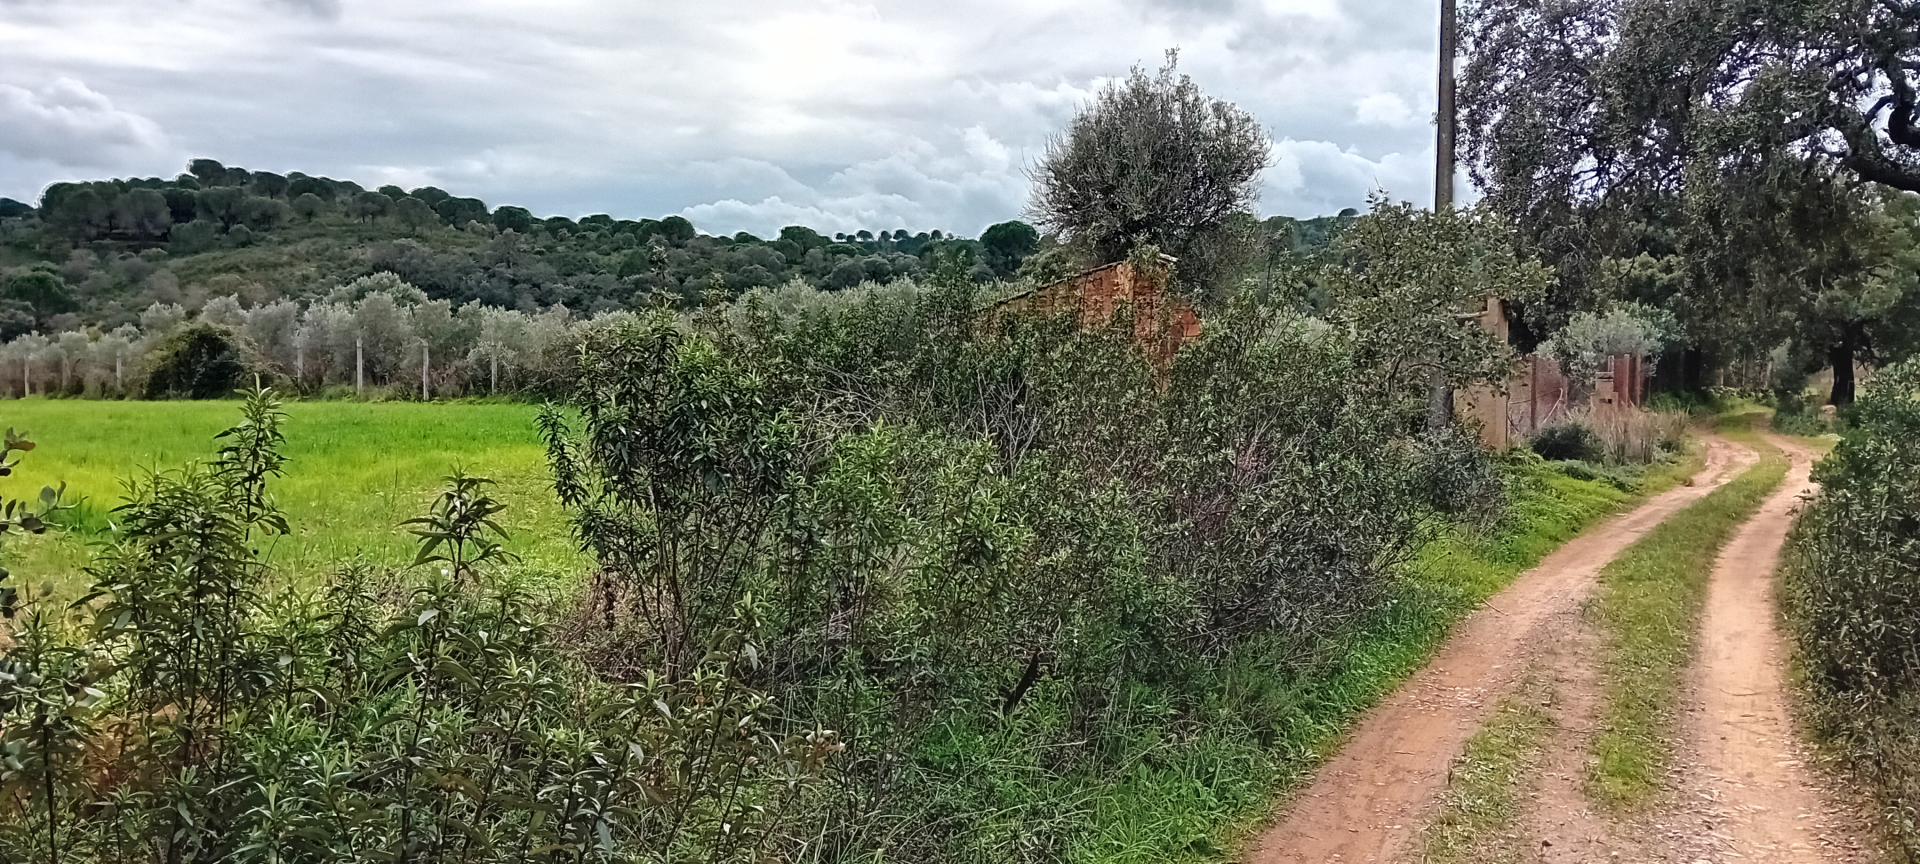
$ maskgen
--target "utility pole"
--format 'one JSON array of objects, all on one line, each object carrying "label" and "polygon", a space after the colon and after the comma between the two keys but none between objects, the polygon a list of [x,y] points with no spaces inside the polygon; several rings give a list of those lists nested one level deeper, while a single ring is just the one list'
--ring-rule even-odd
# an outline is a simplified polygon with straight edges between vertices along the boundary
[{"label": "utility pole", "polygon": [[[1455,53],[1456,0],[1440,0],[1438,67],[1438,103],[1436,115],[1436,157],[1434,210],[1436,214],[1453,206],[1454,196],[1456,109],[1454,71]],[[1436,367],[1430,377],[1427,425],[1430,430],[1437,431],[1451,424],[1454,414],[1454,399],[1443,369]]]},{"label": "utility pole", "polygon": [[1457,125],[1455,63],[1457,51],[1457,23],[1456,0],[1441,0],[1440,5],[1437,126],[1436,141],[1435,210],[1451,208],[1454,202],[1454,182],[1456,170],[1456,131]]}]

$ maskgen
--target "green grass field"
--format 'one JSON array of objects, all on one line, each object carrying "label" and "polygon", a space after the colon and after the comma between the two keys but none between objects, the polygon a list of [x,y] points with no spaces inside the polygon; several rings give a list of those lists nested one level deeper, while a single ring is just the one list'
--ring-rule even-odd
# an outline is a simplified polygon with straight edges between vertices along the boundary
[{"label": "green grass field", "polygon": [[[525,569],[546,578],[569,580],[584,569],[586,559],[574,550],[565,515],[552,495],[531,405],[303,402],[286,405],[287,475],[271,487],[292,528],[291,535],[268,540],[267,559],[293,578],[312,578],[355,560],[398,566],[411,562],[412,539],[397,523],[422,513],[441,486],[441,478],[457,468],[499,481],[498,497],[510,506],[502,523],[512,534],[508,548],[524,557]],[[51,580],[62,595],[86,585],[84,569],[124,494],[123,481],[144,471],[170,469],[217,454],[216,434],[237,420],[239,402],[111,402],[35,399],[0,401],[0,427],[12,427],[37,443],[12,477],[0,480],[8,497],[32,498],[43,485],[67,484],[68,497],[82,502],[62,520],[67,526],[39,537],[10,537],[0,549],[0,560],[26,585]]]}]

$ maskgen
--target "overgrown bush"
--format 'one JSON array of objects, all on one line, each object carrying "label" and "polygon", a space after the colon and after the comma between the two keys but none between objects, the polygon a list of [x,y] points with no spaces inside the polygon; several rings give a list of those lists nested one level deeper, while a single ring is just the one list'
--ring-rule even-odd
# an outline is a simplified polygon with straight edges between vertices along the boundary
[{"label": "overgrown bush", "polygon": [[1043,788],[1088,790],[1124,782],[1144,742],[1169,741],[1190,723],[1270,730],[1285,710],[1256,701],[1223,710],[1216,687],[1235,664],[1258,663],[1267,682],[1306,674],[1328,660],[1340,636],[1391,606],[1397,569],[1431,530],[1462,514],[1492,519],[1505,492],[1482,447],[1456,429],[1424,436],[1424,377],[1381,374],[1348,330],[1245,301],[1214,311],[1202,336],[1162,369],[1132,343],[1133,321],[1082,333],[1072,321],[987,314],[972,283],[950,278],[922,291],[762,292],[689,321],[661,312],[597,332],[586,341],[569,411],[555,405],[542,417],[558,487],[600,569],[574,624],[594,666],[615,679],[682,667],[700,654],[694,640],[745,596],[766,603],[753,639],[765,646],[766,672],[757,680],[794,723],[839,729],[850,748],[809,797],[825,859],[1053,860],[1067,855],[1088,815]]},{"label": "overgrown bush", "polygon": [[426,571],[410,590],[381,590],[367,569],[350,569],[317,594],[290,588],[261,562],[255,550],[265,536],[287,531],[269,492],[281,466],[279,406],[263,391],[250,398],[215,462],[140,479],[116,514],[117,542],[95,567],[96,593],[73,608],[91,613],[92,622],[68,621],[43,598],[28,597],[0,670],[0,860],[23,862],[436,861],[751,861],[799,844],[792,821],[809,782],[837,748],[834,733],[812,728],[789,736],[773,731],[776,706],[748,682],[761,673],[756,604],[744,599],[701,636],[704,650],[675,675],[612,685],[587,674],[550,635],[530,598],[497,570],[505,560],[485,479],[456,475],[426,515],[409,523],[421,546],[413,565]]},{"label": "overgrown bush", "polygon": [[[1471,387],[1508,368],[1505,345],[1459,328],[1454,311],[1489,285],[1525,287],[1540,278],[1484,220],[1390,209],[1343,244],[1329,320],[1242,296],[1209,311],[1203,332],[1169,359],[1137,344],[1157,324],[1123,308],[1107,328],[998,310],[957,266],[922,286],[759,292],[696,312],[612,316],[584,335],[566,402],[541,414],[557,492],[596,565],[577,601],[550,620],[516,587],[499,547],[487,482],[458,475],[414,529],[421,551],[404,581],[355,567],[313,594],[292,588],[254,552],[285,526],[271,500],[281,417],[268,396],[255,394],[215,463],[136,481],[82,628],[40,605],[6,657],[37,689],[0,719],[20,757],[0,770],[0,858],[47,860],[1052,861],[1101,855],[1114,841],[1155,860],[1193,854],[1227,816],[1258,805],[1280,773],[1426,649],[1504,570],[1444,581],[1403,564],[1464,518],[1495,522],[1508,485],[1468,432],[1427,429],[1427,387],[1436,379]],[[1124,840],[1096,834],[1120,801],[1152,802],[1156,783],[1211,821]]]},{"label": "overgrown bush", "polygon": [[1920,735],[1920,607],[1920,499],[1913,494],[1920,481],[1920,367],[1904,364],[1881,371],[1873,386],[1853,408],[1850,429],[1815,474],[1822,487],[1790,535],[1784,565],[1786,598],[1798,660],[1813,695],[1820,724],[1852,756],[1855,767],[1876,785],[1909,858],[1920,859],[1920,749],[1913,745]]},{"label": "overgrown bush", "polygon": [[1819,413],[1807,411],[1796,413],[1780,413],[1776,411],[1770,421],[1770,429],[1783,434],[1806,436],[1817,436],[1829,434],[1834,431],[1834,423]]},{"label": "overgrown bush", "polygon": [[1674,412],[1627,410],[1577,412],[1567,420],[1536,432],[1529,443],[1530,449],[1543,458],[1552,461],[1580,461],[1630,466],[1651,464],[1667,458],[1683,448],[1688,420],[1686,415]]},{"label": "overgrown bush", "polygon": [[1536,432],[1529,442],[1530,449],[1543,458],[1552,461],[1599,461],[1603,454],[1603,444],[1593,430],[1583,423],[1575,421],[1569,421],[1546,427]]},{"label": "overgrown bush", "polygon": [[219,326],[201,324],[187,327],[169,336],[154,352],[140,390],[143,399],[215,399],[230,396],[245,383],[252,372],[242,338]]},{"label": "overgrown bush", "polygon": [[1603,410],[1590,413],[1582,420],[1594,433],[1600,444],[1600,460],[1617,465],[1647,465],[1666,459],[1684,446],[1688,417],[1680,413],[1633,410]]},{"label": "overgrown bush", "polygon": [[1822,413],[1818,402],[1810,401],[1804,390],[1780,389],[1771,394],[1774,412],[1769,425],[1773,430],[1784,434],[1815,436],[1827,434],[1835,431],[1835,423]]}]

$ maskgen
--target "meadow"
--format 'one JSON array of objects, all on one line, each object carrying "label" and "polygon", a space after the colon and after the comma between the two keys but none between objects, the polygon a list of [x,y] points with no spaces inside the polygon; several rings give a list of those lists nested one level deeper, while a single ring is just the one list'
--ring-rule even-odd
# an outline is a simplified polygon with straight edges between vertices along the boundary
[{"label": "meadow", "polygon": [[[510,532],[509,549],[523,558],[518,567],[546,581],[566,581],[585,568],[586,558],[575,549],[564,513],[550,490],[543,448],[534,429],[535,405],[508,403],[409,403],[293,402],[286,405],[287,474],[271,487],[292,528],[290,535],[269,539],[263,553],[279,572],[303,579],[319,578],[350,562],[398,566],[410,563],[416,542],[398,523],[421,514],[443,485],[442,478],[457,469],[498,481],[498,496],[509,505],[501,524]],[[12,537],[0,550],[0,559],[23,580],[53,582],[58,594],[73,594],[86,584],[85,568],[123,498],[127,481],[151,470],[168,470],[217,455],[215,435],[238,420],[238,401],[170,402],[91,401],[33,399],[7,401],[0,408],[0,427],[10,427],[37,443],[4,487],[10,497],[32,497],[42,486],[66,484],[66,498],[78,504],[60,518],[64,528],[36,537]]]}]

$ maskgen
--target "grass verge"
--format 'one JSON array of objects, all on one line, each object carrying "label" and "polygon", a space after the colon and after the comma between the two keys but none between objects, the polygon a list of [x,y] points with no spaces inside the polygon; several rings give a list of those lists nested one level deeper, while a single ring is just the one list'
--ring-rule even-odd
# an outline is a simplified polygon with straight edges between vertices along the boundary
[{"label": "grass verge", "polygon": [[1744,417],[1725,424],[1726,432],[1764,453],[1758,465],[1655,528],[1602,570],[1596,609],[1606,645],[1600,665],[1604,701],[1586,788],[1590,797],[1616,811],[1630,810],[1646,804],[1661,789],[1660,780],[1671,758],[1672,722],[1685,671],[1691,660],[1698,620],[1717,553],[1739,525],[1746,521],[1784,478],[1787,461],[1750,431]]}]

